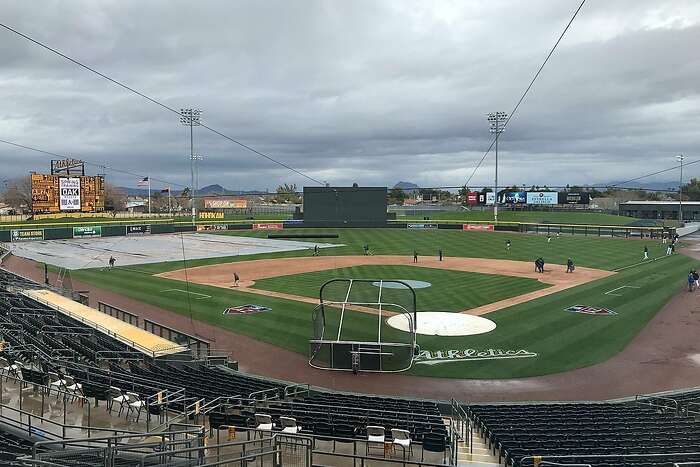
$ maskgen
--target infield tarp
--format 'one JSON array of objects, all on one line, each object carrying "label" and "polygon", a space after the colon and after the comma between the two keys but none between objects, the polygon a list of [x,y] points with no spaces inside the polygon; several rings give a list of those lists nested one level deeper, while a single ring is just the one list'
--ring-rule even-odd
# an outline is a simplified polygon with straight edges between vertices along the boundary
[{"label": "infield tarp", "polygon": [[14,245],[13,255],[71,269],[79,269],[105,267],[111,255],[116,258],[116,267],[172,261],[183,261],[183,242],[186,259],[199,259],[289,251],[310,250],[317,244],[320,248],[328,248],[341,245],[322,243],[221,235],[203,234],[178,234],[150,235],[98,238],[83,238],[66,240],[21,242]]}]

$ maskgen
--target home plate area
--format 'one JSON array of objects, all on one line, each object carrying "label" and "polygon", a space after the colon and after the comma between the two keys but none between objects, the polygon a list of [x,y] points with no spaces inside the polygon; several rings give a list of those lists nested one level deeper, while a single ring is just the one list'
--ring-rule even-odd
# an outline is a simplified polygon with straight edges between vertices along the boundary
[{"label": "home plate area", "polygon": [[[418,312],[416,318],[417,322],[416,329],[416,334],[438,336],[459,336],[476,335],[491,332],[496,328],[496,323],[487,318],[459,313],[443,312]],[[387,324],[393,328],[408,332],[409,328],[408,320],[402,315],[396,315],[387,319]]]}]

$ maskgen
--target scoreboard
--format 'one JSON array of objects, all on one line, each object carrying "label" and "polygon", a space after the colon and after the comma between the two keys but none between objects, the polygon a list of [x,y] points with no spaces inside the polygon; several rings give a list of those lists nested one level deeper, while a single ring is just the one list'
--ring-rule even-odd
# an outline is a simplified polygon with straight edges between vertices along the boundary
[{"label": "scoreboard", "polygon": [[31,174],[32,210],[35,213],[81,212],[103,212],[105,197],[104,190],[104,179],[100,176],[84,176]]}]

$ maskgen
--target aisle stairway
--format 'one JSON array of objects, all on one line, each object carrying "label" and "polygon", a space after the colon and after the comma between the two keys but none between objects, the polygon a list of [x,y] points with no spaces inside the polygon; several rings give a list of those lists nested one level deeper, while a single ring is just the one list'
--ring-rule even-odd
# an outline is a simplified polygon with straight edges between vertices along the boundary
[{"label": "aisle stairway", "polygon": [[500,465],[496,456],[495,457],[488,448],[486,443],[477,432],[473,432],[472,439],[473,446],[470,449],[469,443],[460,442],[458,446],[458,466],[463,467],[497,467]]}]

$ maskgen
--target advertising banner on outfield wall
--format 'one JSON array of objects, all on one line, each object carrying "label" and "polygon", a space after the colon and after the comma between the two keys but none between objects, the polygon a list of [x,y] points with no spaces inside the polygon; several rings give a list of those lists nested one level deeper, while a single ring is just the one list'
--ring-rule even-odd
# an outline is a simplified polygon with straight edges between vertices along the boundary
[{"label": "advertising banner on outfield wall", "polygon": [[469,205],[475,205],[480,204],[479,201],[479,195],[481,195],[477,192],[468,192],[467,194],[467,198],[466,203]]},{"label": "advertising banner on outfield wall", "polygon": [[29,241],[40,240],[44,240],[44,229],[22,229],[18,230],[11,230],[11,241],[14,242]]},{"label": "advertising banner on outfield wall", "polygon": [[73,227],[73,238],[82,238],[101,237],[102,231],[101,226],[93,226],[89,227]]},{"label": "advertising banner on outfield wall", "polygon": [[527,193],[523,191],[516,192],[499,192],[499,204],[525,204],[527,200]]},{"label": "advertising banner on outfield wall", "polygon": [[150,225],[127,225],[126,228],[126,236],[135,235],[143,235],[150,234],[151,230]]},{"label": "advertising banner on outfield wall", "polygon": [[462,228],[466,231],[494,231],[494,225],[488,224],[463,224]]},{"label": "advertising banner on outfield wall", "polygon": [[527,199],[526,201],[528,205],[554,205],[558,204],[559,200],[559,192],[527,192]]},{"label": "advertising banner on outfield wall", "polygon": [[432,223],[410,223],[412,224],[407,224],[407,228],[410,229],[436,229],[438,228],[438,224]]},{"label": "advertising banner on outfield wall", "polygon": [[247,209],[247,200],[244,198],[218,197],[216,198],[204,198],[204,207],[207,209]]},{"label": "advertising banner on outfield wall", "polygon": [[559,192],[559,204],[590,204],[590,194],[583,192]]},{"label": "advertising banner on outfield wall", "polygon": [[283,224],[281,223],[257,223],[253,224],[253,229],[256,230],[279,230],[283,229]]},{"label": "advertising banner on outfield wall", "polygon": [[491,205],[495,204],[495,194],[492,192],[488,192],[486,193],[478,193],[478,203],[476,204],[483,205]]},{"label": "advertising banner on outfield wall", "polygon": [[229,230],[228,229],[228,225],[224,224],[215,224],[213,225],[197,225],[195,230],[199,232],[204,231]]}]

